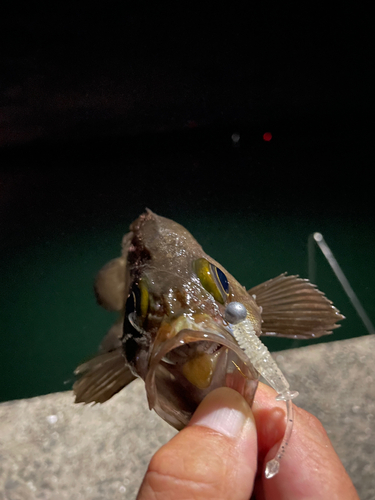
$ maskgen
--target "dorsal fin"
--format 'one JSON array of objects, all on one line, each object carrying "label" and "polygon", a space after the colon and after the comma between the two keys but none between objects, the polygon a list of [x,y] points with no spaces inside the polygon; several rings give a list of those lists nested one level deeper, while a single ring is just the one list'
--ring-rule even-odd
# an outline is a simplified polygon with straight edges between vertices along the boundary
[{"label": "dorsal fin", "polygon": [[249,295],[255,296],[256,303],[262,307],[262,335],[306,339],[319,337],[331,333],[333,329],[340,327],[336,323],[344,318],[328,299],[308,279],[302,279],[297,275],[288,276],[284,273],[248,290]]},{"label": "dorsal fin", "polygon": [[126,364],[121,347],[114,350],[98,355],[77,367],[74,373],[81,376],[73,385],[73,390],[76,397],[75,402],[78,403],[82,402],[87,403],[95,402],[96,403],[103,403],[109,399],[136,378],[132,373]]}]

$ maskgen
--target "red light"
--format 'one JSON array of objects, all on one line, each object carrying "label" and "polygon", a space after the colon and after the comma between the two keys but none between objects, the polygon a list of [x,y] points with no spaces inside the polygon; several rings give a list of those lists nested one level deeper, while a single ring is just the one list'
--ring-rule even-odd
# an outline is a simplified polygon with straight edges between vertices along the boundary
[{"label": "red light", "polygon": [[269,132],[267,132],[263,134],[263,140],[269,142],[272,138],[272,134]]}]

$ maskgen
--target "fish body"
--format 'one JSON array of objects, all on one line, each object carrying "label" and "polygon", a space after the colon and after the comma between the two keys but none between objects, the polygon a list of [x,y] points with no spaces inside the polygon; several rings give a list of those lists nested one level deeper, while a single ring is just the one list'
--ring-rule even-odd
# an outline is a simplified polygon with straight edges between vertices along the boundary
[{"label": "fish body", "polygon": [[296,276],[281,275],[248,291],[216,261],[206,254],[191,234],[181,225],[148,210],[131,224],[129,233],[123,237],[121,256],[109,262],[98,274],[95,284],[95,290],[98,301],[105,309],[119,311],[119,319],[104,338],[98,355],[78,367],[75,373],[80,377],[73,386],[77,402],[104,402],[138,376],[145,381],[149,405],[164,419],[178,429],[184,427],[197,406],[207,393],[219,386],[227,386],[239,390],[251,405],[257,387],[258,373],[233,336],[225,313],[228,303],[237,302],[245,306],[247,322],[256,336],[267,335],[301,338],[317,337],[331,332],[343,317],[327,298],[309,282]]}]

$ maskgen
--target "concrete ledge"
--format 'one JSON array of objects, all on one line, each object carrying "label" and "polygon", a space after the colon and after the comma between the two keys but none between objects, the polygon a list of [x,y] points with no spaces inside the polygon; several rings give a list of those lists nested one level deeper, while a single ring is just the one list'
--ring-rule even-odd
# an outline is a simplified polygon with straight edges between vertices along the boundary
[{"label": "concrete ledge", "polygon": [[[156,415],[148,410],[142,381],[137,380],[106,404],[92,407],[73,405],[71,392],[57,393],[25,400],[13,401],[0,404],[0,500],[63,499],[87,500],[122,499],[134,499],[151,455],[176,433]],[[286,375],[292,388],[301,391],[297,404],[314,414],[322,421],[362,500],[373,500],[375,496],[375,378],[374,365],[375,337],[370,336],[275,353],[277,362]]]}]

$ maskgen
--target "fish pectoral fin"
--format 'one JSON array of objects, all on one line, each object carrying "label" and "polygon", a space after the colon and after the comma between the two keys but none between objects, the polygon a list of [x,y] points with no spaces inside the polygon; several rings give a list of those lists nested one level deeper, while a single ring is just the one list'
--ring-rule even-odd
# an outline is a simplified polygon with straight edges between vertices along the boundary
[{"label": "fish pectoral fin", "polygon": [[136,378],[132,373],[126,363],[122,351],[122,347],[118,349],[98,355],[77,367],[74,373],[80,377],[73,385],[73,389],[75,396],[75,403],[103,403],[109,399]]},{"label": "fish pectoral fin", "polygon": [[125,315],[121,314],[114,325],[110,329],[104,337],[101,342],[99,350],[101,353],[108,352],[115,350],[121,347],[122,345],[121,339],[123,335],[123,330],[124,316]]},{"label": "fish pectoral fin", "polygon": [[333,329],[340,327],[336,323],[344,318],[328,299],[308,280],[284,273],[279,276],[250,289],[248,293],[254,297],[257,304],[262,307],[262,335],[304,339],[316,338],[331,333]]},{"label": "fish pectoral fin", "polygon": [[133,236],[132,232],[125,234],[122,241],[122,253],[121,257],[113,259],[101,268],[95,279],[94,290],[96,295],[97,301],[101,306],[110,311],[119,311],[124,308],[130,285],[130,276],[127,261],[128,254],[131,244],[131,240]]}]

